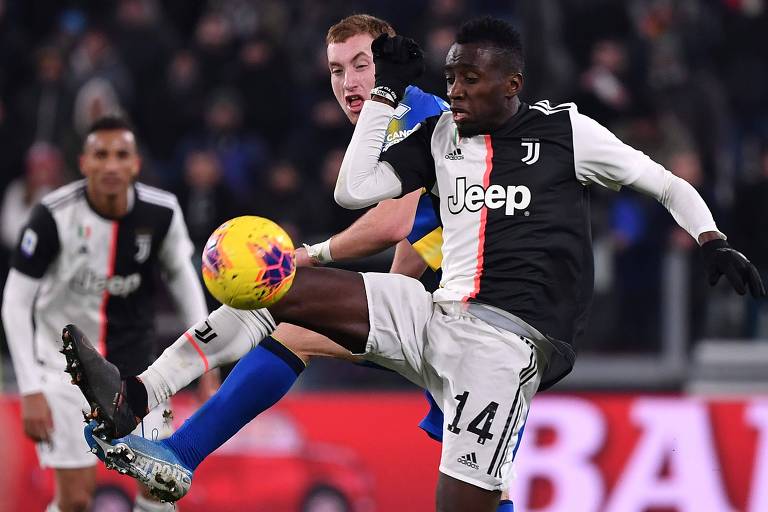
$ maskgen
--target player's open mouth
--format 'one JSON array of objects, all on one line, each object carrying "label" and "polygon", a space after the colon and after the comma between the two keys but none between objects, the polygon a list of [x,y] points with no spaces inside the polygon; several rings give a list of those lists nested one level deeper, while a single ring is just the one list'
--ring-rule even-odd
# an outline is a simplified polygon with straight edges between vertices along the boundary
[{"label": "player's open mouth", "polygon": [[364,100],[361,96],[357,95],[345,96],[346,105],[348,109],[353,112],[360,112],[363,106]]},{"label": "player's open mouth", "polygon": [[454,108],[452,107],[451,109],[454,122],[461,122],[465,121],[469,118],[469,114],[464,110],[459,108]]}]

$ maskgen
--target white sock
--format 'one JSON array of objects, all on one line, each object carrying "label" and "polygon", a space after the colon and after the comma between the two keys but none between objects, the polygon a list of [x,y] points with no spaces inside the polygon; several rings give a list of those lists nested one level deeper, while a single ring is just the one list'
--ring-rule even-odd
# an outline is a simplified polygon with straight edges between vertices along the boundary
[{"label": "white sock", "polygon": [[50,503],[49,503],[46,509],[45,508],[45,512],[60,512],[60,510],[56,502],[54,501]]},{"label": "white sock", "polygon": [[275,330],[275,321],[266,309],[248,311],[235,309],[227,306],[221,306],[210,314],[206,319],[193,326],[168,347],[154,363],[138,376],[147,388],[148,406],[150,410],[164,401],[207,371],[238,360],[255,347]]},{"label": "white sock", "polygon": [[145,498],[142,494],[137,494],[134,504],[133,512],[171,512],[176,509],[174,505],[170,503],[166,503]]}]

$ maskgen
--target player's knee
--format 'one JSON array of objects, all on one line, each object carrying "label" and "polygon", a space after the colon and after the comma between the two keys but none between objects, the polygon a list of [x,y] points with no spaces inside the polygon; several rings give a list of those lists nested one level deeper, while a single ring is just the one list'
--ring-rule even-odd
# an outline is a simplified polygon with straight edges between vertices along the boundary
[{"label": "player's knee", "polygon": [[61,512],[85,512],[90,509],[91,499],[91,493],[84,489],[69,489],[60,493],[58,500],[58,507]]},{"label": "player's knee", "polygon": [[95,475],[89,471],[77,470],[69,470],[67,471],[57,471],[57,485],[56,500],[58,507],[61,512],[83,512],[90,509],[93,493],[95,489]]}]

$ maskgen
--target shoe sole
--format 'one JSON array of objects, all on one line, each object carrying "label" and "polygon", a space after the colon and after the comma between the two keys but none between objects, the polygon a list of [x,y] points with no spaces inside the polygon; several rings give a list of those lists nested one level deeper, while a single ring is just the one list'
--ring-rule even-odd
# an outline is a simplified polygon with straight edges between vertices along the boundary
[{"label": "shoe sole", "polygon": [[[151,457],[138,454],[125,443],[118,443],[112,446],[105,442],[101,443],[97,442],[104,453],[104,463],[107,468],[136,479],[147,486],[151,495],[163,502],[175,502],[182,498],[186,493],[180,495],[178,482],[173,476],[164,474],[158,471],[154,473],[143,471],[136,466],[137,462],[144,460],[147,465],[151,464],[153,469],[159,467],[168,467],[168,465]],[[92,451],[96,450],[95,446]]]},{"label": "shoe sole", "polygon": [[[65,370],[71,377],[71,384],[78,386],[79,389],[86,399],[91,409],[90,415],[85,415],[86,422],[90,420],[96,420],[99,424],[93,431],[94,435],[98,436],[102,439],[106,440],[106,432],[115,432],[115,425],[113,420],[109,416],[104,413],[104,405],[99,403],[98,399],[92,391],[89,383],[82,369],[83,365],[79,352],[78,345],[72,332],[71,325],[67,325],[64,329],[62,333],[63,348],[60,352],[65,356],[67,365]],[[87,339],[83,337],[80,341],[82,343],[88,343]],[[119,399],[119,391],[114,398],[115,401]]]}]

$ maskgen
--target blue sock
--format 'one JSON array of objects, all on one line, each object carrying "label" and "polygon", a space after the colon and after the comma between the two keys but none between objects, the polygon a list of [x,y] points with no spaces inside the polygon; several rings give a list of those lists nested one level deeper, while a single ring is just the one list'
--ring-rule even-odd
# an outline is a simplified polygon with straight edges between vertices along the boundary
[{"label": "blue sock", "polygon": [[301,359],[284,346],[272,338],[267,336],[258,346],[239,361],[214,395],[170,437],[162,442],[174,451],[185,466],[193,470],[210,454],[230,438],[255,417],[272,406],[288,392],[305,366]]},{"label": "blue sock", "polygon": [[511,500],[501,500],[499,506],[497,510],[497,512],[514,512],[514,508],[513,503]]}]

